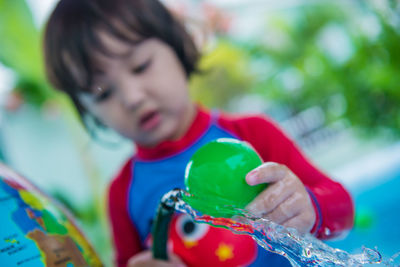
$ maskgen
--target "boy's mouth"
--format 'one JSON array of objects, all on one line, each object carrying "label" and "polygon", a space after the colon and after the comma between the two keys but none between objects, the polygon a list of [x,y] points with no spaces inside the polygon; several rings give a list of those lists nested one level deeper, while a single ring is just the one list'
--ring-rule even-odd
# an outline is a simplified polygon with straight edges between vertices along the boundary
[{"label": "boy's mouth", "polygon": [[140,119],[139,124],[142,129],[143,130],[148,131],[153,129],[160,123],[161,119],[159,112],[155,111],[151,111],[143,114]]}]

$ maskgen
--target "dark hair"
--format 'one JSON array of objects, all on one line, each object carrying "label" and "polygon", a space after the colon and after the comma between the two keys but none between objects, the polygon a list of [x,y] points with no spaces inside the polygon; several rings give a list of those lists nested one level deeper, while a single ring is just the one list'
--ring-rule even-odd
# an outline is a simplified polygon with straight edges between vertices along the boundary
[{"label": "dark hair", "polygon": [[49,80],[55,88],[68,94],[75,105],[83,123],[87,126],[84,119],[89,113],[78,99],[78,92],[88,91],[92,83],[95,64],[94,52],[99,52],[112,57],[111,51],[107,51],[96,32],[100,29],[124,42],[135,44],[148,38],[157,38],[164,42],[174,50],[184,69],[188,78],[196,70],[196,66],[199,55],[194,43],[182,24],[157,0],[61,0],[52,13],[46,25],[44,36],[44,50],[46,71]]}]

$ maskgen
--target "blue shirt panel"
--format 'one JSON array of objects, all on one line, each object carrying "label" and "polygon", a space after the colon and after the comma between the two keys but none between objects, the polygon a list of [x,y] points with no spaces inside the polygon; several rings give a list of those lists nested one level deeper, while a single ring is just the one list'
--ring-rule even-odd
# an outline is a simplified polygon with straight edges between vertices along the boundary
[{"label": "blue shirt panel", "polygon": [[212,124],[206,132],[192,145],[183,151],[177,154],[159,161],[134,161],[133,168],[133,180],[129,192],[129,204],[128,206],[130,215],[138,230],[141,241],[143,242],[151,231],[151,222],[154,217],[160,200],[163,195],[169,191],[176,188],[180,188],[184,189],[184,176],[187,163],[193,154],[202,146],[212,140],[224,137],[234,137],[233,135],[213,124]]}]

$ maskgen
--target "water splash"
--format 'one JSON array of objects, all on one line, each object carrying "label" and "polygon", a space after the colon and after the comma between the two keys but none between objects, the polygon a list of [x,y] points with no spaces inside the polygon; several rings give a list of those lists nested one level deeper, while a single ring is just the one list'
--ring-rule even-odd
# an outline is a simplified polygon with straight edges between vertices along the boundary
[{"label": "water splash", "polygon": [[186,196],[190,196],[184,190],[176,189],[164,195],[162,199],[162,203],[180,212],[187,213],[196,221],[202,223],[206,223],[218,227],[222,227],[239,234],[249,234],[261,246],[270,252],[277,253],[287,258],[293,266],[361,266],[369,264],[382,264],[392,267],[399,266],[400,252],[384,262],[381,255],[376,249],[364,248],[361,254],[351,254],[339,249],[332,248],[309,234],[301,234],[293,228],[286,228],[273,222],[263,218],[258,218],[244,211],[227,206],[220,212],[224,213],[237,214],[231,218],[217,218],[202,214],[193,208],[182,199]]},{"label": "water splash", "polygon": [[386,265],[392,267],[399,267],[400,265],[400,251],[396,253],[391,257],[391,258],[384,262],[385,264]]}]

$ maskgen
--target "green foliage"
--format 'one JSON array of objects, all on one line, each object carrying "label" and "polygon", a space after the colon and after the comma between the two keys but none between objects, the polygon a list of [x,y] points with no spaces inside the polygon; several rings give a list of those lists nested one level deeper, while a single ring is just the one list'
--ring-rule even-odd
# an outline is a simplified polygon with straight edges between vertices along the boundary
[{"label": "green foliage", "polygon": [[[375,9],[369,2],[332,2],[306,3],[298,7],[269,13],[264,33],[251,40],[238,40],[231,36],[229,42],[226,37],[214,53],[222,53],[214,63],[219,67],[213,74],[209,73],[201,82],[197,81],[197,92],[201,92],[199,98],[207,100],[215,98],[219,99],[219,107],[226,107],[233,97],[247,92],[256,93],[269,102],[274,102],[275,105],[289,107],[293,114],[312,106],[320,106],[326,113],[327,123],[344,118],[356,127],[375,134],[378,129],[388,129],[396,135],[400,135],[400,51],[398,47],[400,40],[399,25],[392,24],[400,17],[393,9],[400,6],[395,2],[386,2],[389,11]],[[224,96],[220,96],[218,80],[225,85],[236,89],[224,89]],[[235,51],[236,58],[223,53],[227,42],[231,51]],[[391,19],[386,12],[391,12]],[[215,92],[207,88],[215,88]]]},{"label": "green foliage", "polygon": [[226,40],[221,39],[214,49],[210,52],[204,55],[199,65],[200,73],[192,77],[190,84],[191,92],[194,99],[209,107],[220,107],[224,108],[228,103],[227,99],[231,99],[250,91],[251,87],[248,85],[253,83],[254,78],[247,69],[248,65],[249,57],[247,53]]},{"label": "green foliage", "polygon": [[17,91],[21,92],[25,99],[36,104],[41,104],[47,99],[55,95],[54,91],[50,89],[45,80],[43,65],[43,60],[41,50],[40,35],[34,24],[32,15],[25,1],[19,0],[14,1],[4,0],[0,0],[0,34],[1,38],[0,47],[0,62],[4,65],[12,69],[16,74],[19,81],[16,88]]}]

